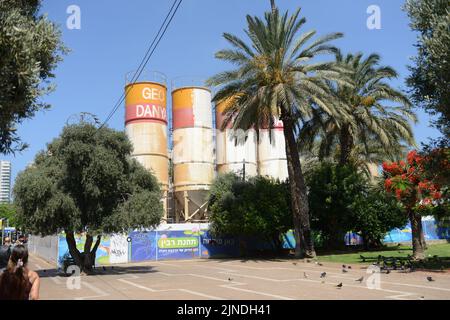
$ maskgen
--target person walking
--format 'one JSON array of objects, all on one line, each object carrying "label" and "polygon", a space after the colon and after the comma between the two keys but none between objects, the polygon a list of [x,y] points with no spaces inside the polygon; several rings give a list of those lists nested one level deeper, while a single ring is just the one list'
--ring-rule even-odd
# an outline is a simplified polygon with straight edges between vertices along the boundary
[{"label": "person walking", "polygon": [[12,249],[10,258],[6,269],[0,276],[0,300],[39,300],[39,295],[40,279],[37,273],[27,268],[28,258],[28,249],[23,245],[17,245]]},{"label": "person walking", "polygon": [[0,248],[0,274],[6,268],[11,254],[11,247],[12,247],[10,238],[5,236],[4,243]]}]

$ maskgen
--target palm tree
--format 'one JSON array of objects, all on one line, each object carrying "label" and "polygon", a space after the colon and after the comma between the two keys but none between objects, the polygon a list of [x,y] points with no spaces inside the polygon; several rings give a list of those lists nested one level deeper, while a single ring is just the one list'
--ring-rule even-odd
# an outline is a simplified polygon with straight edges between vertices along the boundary
[{"label": "palm tree", "polygon": [[[384,149],[377,140],[368,140],[365,145],[361,143],[355,143],[353,148],[349,157],[349,163],[365,175],[370,181],[375,182],[377,176],[374,171],[377,165],[385,161],[397,162],[405,158],[409,149],[406,145],[401,143],[395,144],[393,148],[389,150]],[[326,145],[322,140],[324,135],[320,135],[311,145],[307,145],[301,137],[298,140],[299,149],[303,159],[303,166],[305,175],[312,173],[321,162],[339,163],[340,155],[337,138],[332,145]],[[329,153],[325,154],[324,147],[330,147]]]},{"label": "palm tree", "polygon": [[247,16],[248,27],[245,31],[251,42],[250,46],[236,36],[224,32],[224,38],[235,48],[218,51],[215,58],[231,62],[237,66],[235,70],[219,73],[208,80],[209,85],[220,87],[213,99],[216,103],[227,102],[227,106],[224,111],[225,119],[224,127],[231,123],[234,129],[242,129],[272,127],[276,118],[283,122],[288,172],[292,203],[293,219],[296,238],[296,257],[314,257],[315,253],[310,226],[308,202],[304,177],[302,171],[295,134],[295,125],[297,116],[310,117],[312,111],[310,107],[312,101],[330,115],[340,113],[335,105],[329,102],[331,94],[324,80],[336,81],[342,85],[350,85],[342,75],[343,70],[333,62],[311,62],[318,54],[334,53],[338,50],[329,44],[331,40],[343,37],[339,32],[324,36],[310,43],[317,31],[309,31],[298,36],[298,32],[305,22],[305,18],[299,18],[300,8],[291,16],[286,13],[281,16],[273,0],[271,0],[272,11],[266,12],[263,20],[257,17]]},{"label": "palm tree", "polygon": [[[310,151],[316,149],[315,154],[321,159],[338,155],[339,164],[344,165],[349,163],[358,164],[378,163],[384,160],[396,160],[404,155],[406,147],[415,145],[413,134],[410,121],[417,122],[416,117],[412,110],[411,104],[406,96],[389,85],[384,81],[397,77],[397,73],[393,68],[386,66],[379,66],[380,56],[374,53],[363,59],[363,53],[342,55],[339,51],[336,55],[336,63],[349,70],[354,87],[328,82],[329,87],[339,99],[340,106],[348,110],[350,117],[344,118],[337,118],[317,108],[312,117],[304,121],[299,122],[300,129],[298,142],[302,149]],[[388,106],[387,102],[393,102],[399,104],[395,106]]]}]

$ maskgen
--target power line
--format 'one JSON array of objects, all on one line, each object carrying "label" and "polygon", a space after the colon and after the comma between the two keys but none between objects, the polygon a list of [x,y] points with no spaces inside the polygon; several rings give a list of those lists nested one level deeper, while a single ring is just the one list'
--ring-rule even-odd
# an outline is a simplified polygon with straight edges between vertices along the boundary
[{"label": "power line", "polygon": [[[162,24],[157,34],[153,40],[146,53],[146,54],[141,62],[139,71],[139,67],[132,78],[131,82],[133,82],[140,77],[145,67],[152,55],[165,33],[168,27],[176,13],[182,1],[182,0],[179,1],[177,6],[171,16],[170,19],[166,25],[165,24],[172,11],[174,7],[178,0],[175,0],[172,6]],[[106,125],[106,124],[112,117],[118,109],[126,97],[128,93],[129,88],[127,88],[121,96],[106,119],[103,123],[99,128],[100,129]],[[157,41],[152,51],[148,54],[156,40]],[[164,26],[165,25],[164,31],[162,32],[161,36],[159,36]]]},{"label": "power line", "polygon": [[[144,69],[157,47],[167,30],[177,11],[183,0],[179,0],[178,4],[175,6],[178,0],[174,0],[174,1],[168,13],[165,18],[152,42],[146,52],[138,68],[134,74],[130,82],[132,83],[138,79],[142,73]],[[117,111],[120,106],[125,99],[128,93],[130,86],[125,91],[120,97],[118,101],[108,115],[106,119],[99,128],[99,130],[104,127]],[[153,49],[150,48],[154,45]],[[166,25],[166,23],[169,18],[169,20]],[[174,6],[175,10],[173,12]]]},{"label": "power line", "polygon": [[131,78],[131,82],[135,81],[139,77],[135,78],[134,78],[144,63],[153,45],[161,32],[161,31],[173,9],[177,1],[178,0],[174,0],[174,1],[169,11],[159,29],[156,35],[146,52],[143,58],[132,79]]}]

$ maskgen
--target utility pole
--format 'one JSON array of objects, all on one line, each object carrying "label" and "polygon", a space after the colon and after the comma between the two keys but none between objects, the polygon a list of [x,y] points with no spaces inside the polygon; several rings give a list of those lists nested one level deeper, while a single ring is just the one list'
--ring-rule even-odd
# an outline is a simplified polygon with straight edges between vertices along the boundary
[{"label": "utility pole", "polygon": [[243,159],[243,181],[245,181],[245,173],[246,175],[245,168],[245,159]]}]

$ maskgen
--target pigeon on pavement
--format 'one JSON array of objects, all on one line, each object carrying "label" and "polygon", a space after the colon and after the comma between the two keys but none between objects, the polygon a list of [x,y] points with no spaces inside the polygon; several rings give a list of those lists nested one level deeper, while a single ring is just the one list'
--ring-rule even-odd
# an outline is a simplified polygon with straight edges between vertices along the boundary
[{"label": "pigeon on pavement", "polygon": [[427,279],[429,282],[434,281],[436,281],[430,276],[428,276]]},{"label": "pigeon on pavement", "polygon": [[344,273],[347,273],[349,271],[345,269],[342,269],[343,274]]},{"label": "pigeon on pavement", "polygon": [[320,278],[325,278],[326,276],[326,272],[322,272],[320,276]]},{"label": "pigeon on pavement", "polygon": [[343,284],[342,282],[340,283],[335,287],[339,288],[342,288]]},{"label": "pigeon on pavement", "polygon": [[363,275],[362,277],[354,281],[357,281],[361,283],[364,279]]}]

